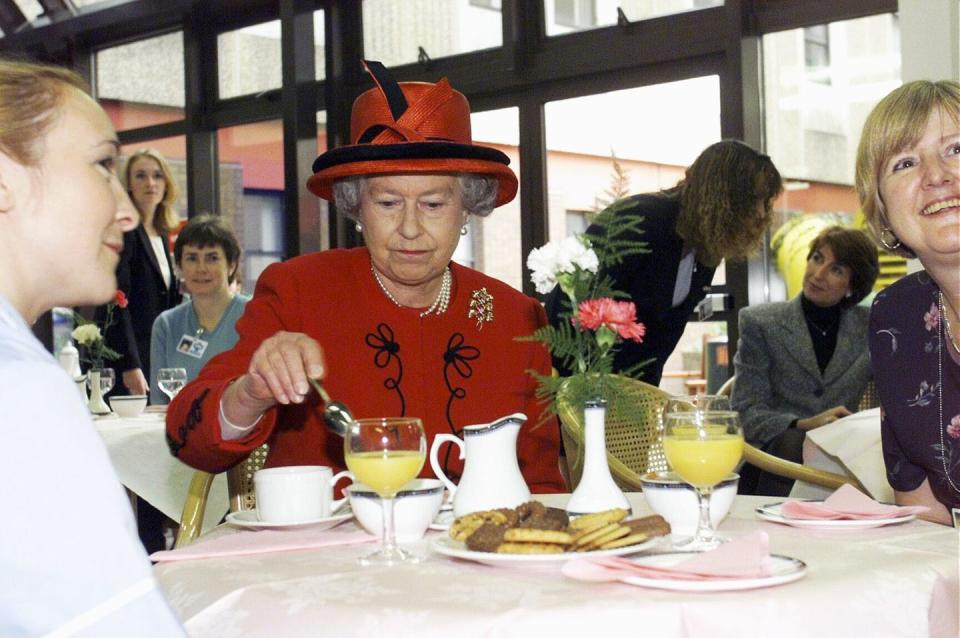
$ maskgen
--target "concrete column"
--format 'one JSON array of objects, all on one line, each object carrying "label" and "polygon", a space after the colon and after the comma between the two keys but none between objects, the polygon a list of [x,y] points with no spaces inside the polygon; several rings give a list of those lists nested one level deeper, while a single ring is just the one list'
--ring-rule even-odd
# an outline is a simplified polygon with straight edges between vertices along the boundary
[{"label": "concrete column", "polygon": [[904,83],[918,79],[936,80],[947,79],[960,80],[960,0],[899,0],[899,13],[902,66],[902,79]]}]

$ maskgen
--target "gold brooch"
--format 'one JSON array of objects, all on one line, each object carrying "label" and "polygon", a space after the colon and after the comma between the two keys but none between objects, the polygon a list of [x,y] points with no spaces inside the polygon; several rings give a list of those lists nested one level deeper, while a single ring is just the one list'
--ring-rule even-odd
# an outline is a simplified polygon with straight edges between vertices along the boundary
[{"label": "gold brooch", "polygon": [[477,321],[477,329],[482,330],[484,322],[491,322],[494,320],[493,307],[493,297],[488,293],[486,287],[473,291],[469,307],[468,318],[476,317]]}]

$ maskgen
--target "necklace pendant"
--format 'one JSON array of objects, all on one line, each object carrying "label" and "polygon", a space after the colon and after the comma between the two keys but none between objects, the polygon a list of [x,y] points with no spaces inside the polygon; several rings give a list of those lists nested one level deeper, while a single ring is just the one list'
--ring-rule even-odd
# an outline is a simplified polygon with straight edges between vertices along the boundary
[{"label": "necklace pendant", "polygon": [[478,331],[482,329],[485,322],[491,322],[494,320],[493,305],[493,296],[489,294],[486,288],[482,287],[472,293],[469,307],[468,318],[476,318]]}]

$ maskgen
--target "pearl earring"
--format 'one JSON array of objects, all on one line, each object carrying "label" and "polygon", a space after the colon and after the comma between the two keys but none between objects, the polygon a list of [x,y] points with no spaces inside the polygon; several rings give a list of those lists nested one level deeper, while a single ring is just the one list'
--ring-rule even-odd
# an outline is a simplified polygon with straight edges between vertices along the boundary
[{"label": "pearl earring", "polygon": [[468,231],[468,224],[464,223],[466,224],[463,224],[460,230],[460,235],[463,236],[467,235]]},{"label": "pearl earring", "polygon": [[358,221],[355,225],[355,229],[358,233],[362,233],[363,232],[363,228],[362,224]]}]

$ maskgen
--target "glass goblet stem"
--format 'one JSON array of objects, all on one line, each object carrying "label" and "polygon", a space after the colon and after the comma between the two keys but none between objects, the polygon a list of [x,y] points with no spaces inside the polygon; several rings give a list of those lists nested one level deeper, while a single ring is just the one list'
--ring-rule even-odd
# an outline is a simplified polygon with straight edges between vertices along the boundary
[{"label": "glass goblet stem", "polygon": [[716,544],[715,533],[710,514],[710,506],[713,489],[713,487],[702,488],[698,487],[696,491],[698,499],[699,509],[699,518],[697,531],[694,540],[695,543],[706,545]]},{"label": "glass goblet stem", "polygon": [[382,515],[382,542],[381,551],[386,555],[393,555],[397,552],[397,548],[395,534],[395,524],[394,509],[395,499],[392,497],[381,497]]}]

